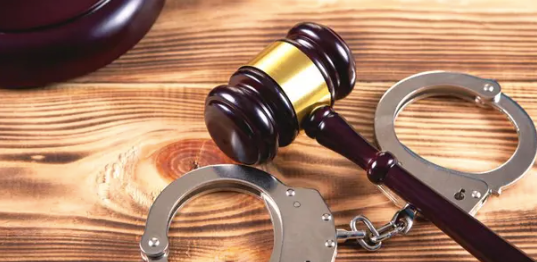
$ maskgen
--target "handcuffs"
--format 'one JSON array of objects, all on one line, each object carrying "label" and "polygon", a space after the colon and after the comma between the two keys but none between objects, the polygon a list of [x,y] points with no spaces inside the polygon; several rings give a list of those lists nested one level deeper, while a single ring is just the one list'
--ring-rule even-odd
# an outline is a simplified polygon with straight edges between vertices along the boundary
[{"label": "handcuffs", "polygon": [[[537,154],[537,133],[533,122],[524,109],[508,96],[501,92],[501,86],[493,80],[479,78],[471,75],[451,72],[435,71],[413,75],[399,82],[393,86],[383,95],[376,109],[374,124],[377,143],[383,151],[388,151],[395,155],[405,169],[469,214],[474,215],[485,202],[491,193],[499,195],[503,189],[519,180],[533,165]],[[508,161],[494,170],[477,174],[462,172],[445,168],[432,163],[424,159],[409,149],[398,140],[395,131],[395,120],[403,108],[412,102],[419,99],[439,95],[449,95],[476,102],[480,106],[489,106],[498,110],[506,115],[515,127],[518,134],[519,143],[514,153]],[[382,189],[391,198],[396,198],[387,188]]]},{"label": "handcuffs", "polygon": [[[364,248],[370,247],[372,251],[381,247],[381,241],[398,234],[405,234],[411,229],[415,211],[410,206],[395,215],[391,222],[377,230],[365,216],[357,216],[351,222],[351,231],[340,229],[336,230],[332,214],[318,191],[312,189],[288,187],[270,174],[255,168],[241,165],[225,164],[204,167],[188,173],[173,182],[164,189],[157,198],[151,208],[147,220],[145,231],[141,239],[140,245],[142,257],[146,262],[167,262],[169,251],[168,231],[170,224],[178,209],[190,200],[201,195],[218,191],[233,191],[250,194],[258,197],[263,200],[268,210],[273,225],[274,235],[274,246],[269,262],[294,262],[298,261],[311,262],[334,262],[336,255],[337,243],[355,238]],[[369,232],[356,228],[360,221],[368,228]]]},{"label": "handcuffs", "polygon": [[[463,210],[474,215],[492,193],[500,194],[502,189],[512,184],[522,177],[532,166],[537,154],[537,134],[532,120],[517,103],[501,92],[501,87],[497,82],[465,74],[448,72],[425,72],[405,79],[392,86],[384,95],[378,105],[375,117],[375,132],[378,143],[382,150],[390,152],[395,155],[405,168],[426,184],[441,194]],[[236,165],[216,165],[198,169],[189,173],[174,181],[162,191],[150,209],[145,230],[140,243],[142,258],[149,262],[167,262],[169,251],[168,231],[172,220],[179,208],[194,197],[217,191],[235,191],[252,194],[263,200],[269,212],[273,224],[274,234],[274,246],[270,262],[333,262],[336,256],[338,243],[353,239],[366,249],[372,251],[379,249],[383,241],[396,235],[408,233],[418,212],[411,204],[405,205],[386,225],[376,228],[365,216],[357,216],[350,223],[351,230],[336,229],[332,214],[318,191],[313,189],[297,188],[287,186],[268,173],[251,167]],[[394,122],[399,112],[412,101],[434,95],[453,95],[472,100],[483,106],[491,106],[506,114],[513,123],[519,135],[519,144],[513,156],[504,164],[498,168],[485,173],[473,174],[453,170],[441,167],[422,158],[400,143],[395,133]],[[397,198],[384,187],[383,191],[392,199]],[[366,230],[357,229],[359,224],[365,225]]]}]

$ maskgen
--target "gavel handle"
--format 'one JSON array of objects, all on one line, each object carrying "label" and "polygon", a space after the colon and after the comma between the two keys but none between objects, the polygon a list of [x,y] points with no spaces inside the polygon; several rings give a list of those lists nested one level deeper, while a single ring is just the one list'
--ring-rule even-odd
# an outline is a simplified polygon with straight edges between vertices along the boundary
[{"label": "gavel handle", "polygon": [[456,206],[401,167],[390,153],[379,151],[362,137],[340,116],[329,107],[323,107],[316,110],[303,124],[308,136],[314,138],[322,145],[344,156],[366,170],[368,176],[371,181],[378,184],[382,183],[398,195],[416,207],[420,213],[474,256],[481,261],[488,262],[497,262],[514,261],[519,262],[534,261],[524,253],[499,236],[473,217]]}]

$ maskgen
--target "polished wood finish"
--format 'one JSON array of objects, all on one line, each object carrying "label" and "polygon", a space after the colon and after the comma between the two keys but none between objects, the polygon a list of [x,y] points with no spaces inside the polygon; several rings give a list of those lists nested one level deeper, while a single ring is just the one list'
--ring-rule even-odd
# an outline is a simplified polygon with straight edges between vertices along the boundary
[{"label": "polished wood finish", "polygon": [[34,29],[57,25],[79,17],[85,15],[106,0],[79,0],[75,1],[67,0],[53,0],[49,1],[37,0],[5,0],[0,3],[0,32],[15,32],[28,31]]},{"label": "polished wood finish", "polygon": [[315,138],[320,144],[344,156],[364,169],[370,181],[376,184],[382,184],[386,186],[396,194],[416,207],[423,216],[432,222],[459,244],[482,262],[497,262],[508,261],[529,262],[534,261],[524,253],[503,239],[473,217],[430,188],[399,165],[395,157],[390,152],[380,152],[355,131],[346,121],[343,117],[327,106],[316,110],[306,122],[305,127],[306,132],[311,138]]},{"label": "polished wood finish", "polygon": [[335,32],[331,28],[318,24],[309,23],[305,24],[300,24],[290,29],[285,40],[295,45],[312,59],[323,74],[331,93],[334,101],[344,98],[353,90],[356,79],[356,69],[355,60],[350,49],[343,39]]},{"label": "polished wood finish", "polygon": [[[215,142],[225,154],[235,160],[245,164],[256,164],[265,163],[273,159],[276,155],[278,148],[289,145],[295,138],[299,131],[300,125],[296,109],[280,84],[266,72],[251,66],[243,66],[232,76],[228,84],[219,86],[210,92],[206,100],[205,119],[208,131]],[[289,43],[296,47],[310,58],[318,68],[327,84],[332,100],[344,98],[352,91],[355,81],[355,63],[351,52],[345,42],[334,31],[327,27],[319,24],[306,22],[298,24],[290,29],[285,39],[281,40]]]},{"label": "polished wood finish", "polygon": [[231,77],[229,85],[219,86],[211,91],[207,97],[204,115],[207,128],[212,138],[222,151],[232,158],[246,164],[254,164],[273,159],[280,145],[287,145],[294,140],[299,130],[295,112],[278,85],[263,72],[251,67],[243,67]]},{"label": "polished wood finish", "polygon": [[[233,72],[299,21],[314,21],[330,26],[346,40],[357,60],[358,81],[353,92],[334,107],[368,141],[373,142],[373,116],[375,107],[384,92],[396,81],[419,71],[441,69],[465,72],[498,79],[506,93],[522,105],[533,119],[537,119],[537,68],[535,43],[537,39],[536,8],[534,0],[418,1],[287,1],[261,0],[222,1],[208,0],[193,1],[169,0],[154,28],[136,47],[114,63],[94,73],[49,88],[29,90],[0,90],[0,250],[3,262],[51,261],[138,262],[140,257],[138,245],[151,201],[173,179],[195,167],[230,162],[211,141],[203,121],[203,101],[215,85],[227,82]],[[452,98],[430,98],[407,106],[396,123],[398,137],[413,150],[435,163],[464,171],[477,172],[492,169],[510,157],[516,146],[516,133],[503,114]],[[249,196],[232,193],[218,193],[200,198],[186,205],[172,225],[171,262],[268,261],[272,246],[271,224],[262,203]],[[364,214],[378,225],[388,222],[397,207],[387,199],[355,164],[301,133],[291,145],[280,149],[270,171],[291,186],[318,188],[332,210],[338,227],[345,227],[355,214]],[[339,247],[336,262],[441,262],[456,261],[473,262],[477,260],[430,222],[420,219],[408,236],[395,238],[385,242],[381,252],[367,252],[352,244]],[[529,174],[498,197],[492,197],[477,216],[480,221],[533,257],[537,259],[537,200],[535,196],[537,170],[534,166]]]},{"label": "polished wood finish", "polygon": [[132,48],[149,30],[158,16],[166,0],[118,0],[104,1],[88,0],[76,1],[54,0],[6,0],[0,2],[0,87],[5,88],[35,87],[69,79],[94,71],[108,64]]}]

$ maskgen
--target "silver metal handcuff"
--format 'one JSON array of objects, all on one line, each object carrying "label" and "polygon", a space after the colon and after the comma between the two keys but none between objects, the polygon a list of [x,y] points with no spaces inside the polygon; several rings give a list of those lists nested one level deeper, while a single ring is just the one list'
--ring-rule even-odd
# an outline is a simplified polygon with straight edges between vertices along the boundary
[{"label": "silver metal handcuff", "polygon": [[[473,216],[480,209],[491,193],[499,195],[503,189],[519,180],[533,165],[537,154],[537,133],[533,122],[524,109],[508,96],[501,92],[501,86],[494,80],[480,78],[467,74],[439,71],[433,71],[413,75],[399,82],[393,86],[384,94],[379,103],[376,110],[374,123],[376,140],[382,151],[390,151],[405,169],[457,206]],[[422,158],[400,142],[395,134],[395,120],[404,107],[416,100],[437,95],[455,96],[467,100],[474,101],[480,106],[489,106],[505,114],[514,125],[518,134],[518,146],[510,159],[505,163],[496,169],[486,172],[474,174],[448,169],[432,163]],[[383,192],[387,193],[390,198],[398,198],[387,189],[383,187]]]},{"label": "silver metal handcuff", "polygon": [[[179,208],[192,199],[207,193],[218,191],[235,191],[251,194],[263,200],[268,210],[273,225],[274,235],[274,247],[269,262],[293,262],[300,261],[333,262],[336,256],[338,242],[355,239],[363,246],[378,250],[383,240],[397,234],[405,234],[411,228],[415,210],[409,206],[395,216],[390,223],[376,230],[371,222],[361,215],[351,221],[351,230],[336,229],[332,214],[318,191],[311,189],[288,187],[271,175],[261,170],[245,166],[227,164],[204,167],[188,173],[173,182],[164,189],[155,201],[148,215],[145,231],[141,239],[140,246],[143,260],[150,262],[167,262],[169,251],[168,231],[172,220]],[[369,230],[358,230],[358,223],[363,223]]]},{"label": "silver metal handcuff", "polygon": [[[512,184],[522,177],[532,166],[537,154],[537,134],[532,120],[518,104],[501,92],[501,86],[495,81],[459,73],[443,72],[425,72],[405,79],[392,86],[384,95],[377,107],[375,119],[375,132],[378,143],[382,150],[392,152],[409,172],[464,210],[473,215],[484,203],[491,193],[501,194],[502,189]],[[394,236],[407,234],[412,227],[417,211],[413,206],[407,204],[395,214],[390,222],[376,229],[371,221],[360,215],[355,217],[350,223],[350,230],[336,229],[332,214],[318,191],[311,189],[288,187],[268,173],[251,167],[236,165],[219,165],[201,168],[191,172],[174,181],[162,191],[150,209],[145,230],[140,243],[142,258],[149,262],[167,262],[169,251],[168,231],[172,220],[179,208],[193,198],[216,191],[235,191],[252,194],[263,200],[268,210],[273,224],[274,234],[274,246],[270,262],[334,262],[338,244],[350,240],[355,240],[365,249],[371,251],[378,250],[384,241]],[[513,123],[519,135],[519,144],[513,156],[504,164],[495,170],[478,174],[465,173],[441,167],[422,158],[400,143],[395,133],[394,122],[398,114],[406,105],[418,99],[436,95],[452,95],[477,102],[480,106],[491,106],[506,114]],[[392,199],[399,198],[383,187],[384,192]]]}]

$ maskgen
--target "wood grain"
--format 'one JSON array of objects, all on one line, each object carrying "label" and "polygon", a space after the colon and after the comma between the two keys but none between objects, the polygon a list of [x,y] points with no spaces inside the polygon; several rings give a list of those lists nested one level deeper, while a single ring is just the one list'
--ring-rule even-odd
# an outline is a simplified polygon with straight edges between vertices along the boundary
[{"label": "wood grain", "polygon": [[[138,245],[152,201],[167,184],[190,170],[206,165],[230,162],[209,139],[202,118],[203,100],[211,88],[225,81],[233,71],[271,41],[280,37],[297,21],[312,20],[334,27],[350,44],[357,58],[359,82],[351,95],[335,107],[359,132],[372,142],[374,110],[381,96],[394,82],[418,71],[448,69],[499,79],[504,92],[524,107],[533,119],[537,119],[536,23],[537,5],[533,0],[503,1],[428,1],[422,0],[350,1],[288,1],[250,0],[217,1],[169,0],[164,13],[152,31],[136,48],[108,67],[84,77],[42,89],[0,90],[0,250],[4,261],[140,261]],[[452,98],[429,98],[407,107],[397,121],[397,135],[408,146],[429,160],[447,167],[473,172],[494,168],[510,157],[517,144],[516,133],[503,114]],[[253,197],[234,193],[216,193],[197,199],[182,209],[172,225],[171,261],[268,261],[272,248],[272,226],[262,203]],[[281,149],[273,164],[262,166],[291,186],[315,188],[320,191],[332,210],[339,226],[343,228],[354,215],[363,214],[379,224],[387,222],[397,208],[366,179],[364,173],[351,163],[301,134],[291,146]],[[534,166],[527,176],[499,197],[492,197],[476,217],[537,260],[537,198],[535,192],[537,170]],[[471,256],[431,224],[420,220],[409,236],[395,238],[387,242],[381,251],[374,253],[364,251],[354,244],[340,247],[337,261],[476,261]]]},{"label": "wood grain", "polygon": [[462,71],[505,81],[537,81],[537,46],[537,23],[534,18],[537,11],[537,2],[530,0],[450,0],[429,1],[425,0],[297,0],[285,1],[285,7],[281,7],[281,1],[223,0],[169,1],[156,27],[136,48],[114,64],[94,74],[80,78],[76,82],[171,82],[194,83],[223,82],[229,77],[229,73],[250,59],[272,41],[283,37],[288,29],[298,22],[307,21],[319,22],[331,26],[342,35],[351,48],[357,60],[357,75],[363,81],[397,81],[416,72],[431,70],[445,70]]}]

